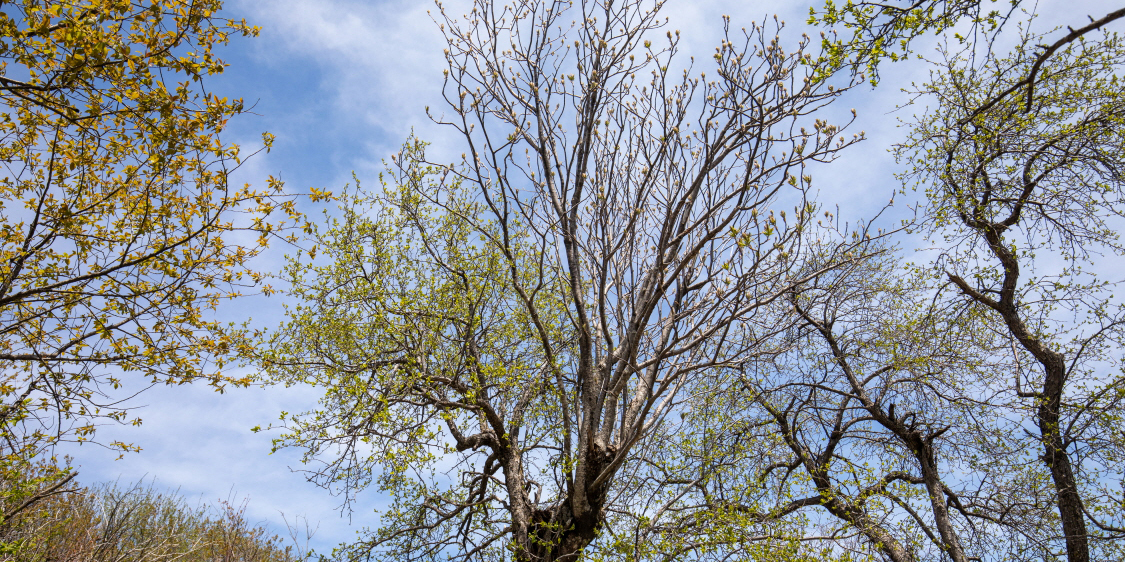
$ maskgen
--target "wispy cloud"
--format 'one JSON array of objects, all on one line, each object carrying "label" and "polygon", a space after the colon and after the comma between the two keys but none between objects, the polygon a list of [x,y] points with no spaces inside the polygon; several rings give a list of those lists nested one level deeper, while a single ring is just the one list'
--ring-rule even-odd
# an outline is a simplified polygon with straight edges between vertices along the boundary
[{"label": "wispy cloud", "polygon": [[338,136],[328,142],[351,153],[348,164],[362,171],[378,171],[380,161],[397,147],[413,129],[432,131],[433,126],[424,114],[424,107],[439,102],[442,74],[441,38],[436,25],[427,13],[432,5],[426,2],[395,0],[380,2],[364,2],[344,0],[289,0],[273,2],[244,2],[240,4],[254,21],[264,27],[263,37],[254,48],[255,57],[263,64],[273,67],[279,74],[294,66],[313,66],[317,71],[310,76],[315,83],[290,84],[289,88],[314,90],[316,96],[301,96],[320,105],[317,113],[325,119],[315,123],[304,123],[308,136],[299,142],[329,135]]}]

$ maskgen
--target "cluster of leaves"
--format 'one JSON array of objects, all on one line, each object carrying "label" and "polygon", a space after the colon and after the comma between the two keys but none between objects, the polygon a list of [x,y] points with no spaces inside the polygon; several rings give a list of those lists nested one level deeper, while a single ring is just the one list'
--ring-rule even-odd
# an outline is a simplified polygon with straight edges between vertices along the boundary
[{"label": "cluster of leaves", "polygon": [[[90,440],[99,419],[136,422],[113,391],[124,385],[133,393],[147,384],[205,380],[218,388],[247,381],[221,373],[233,334],[208,317],[215,307],[260,279],[246,264],[295,212],[292,202],[277,198],[282,185],[272,180],[265,189],[231,186],[228,177],[242,162],[239,147],[220,139],[228,120],[246,110],[242,100],[216,96],[205,89],[204,79],[226,68],[214,50],[234,36],[256,36],[258,28],[218,17],[221,0],[23,0],[5,3],[0,15],[0,409],[0,436],[11,451],[61,438]],[[113,448],[130,449],[126,443],[112,443]]]},{"label": "cluster of leaves", "polygon": [[[841,4],[829,0],[818,10],[815,6],[810,9],[809,24],[833,28],[832,34],[823,36],[823,60],[826,74],[842,68],[849,68],[855,71],[862,69],[870,76],[872,85],[878,84],[879,64],[884,60],[899,61],[911,54],[911,44],[920,37],[931,34],[939,34],[965,21],[970,22],[973,34],[989,40],[997,33],[1019,6],[1022,0],[908,0],[885,2],[862,0],[858,1],[848,0]],[[958,40],[965,41],[965,37],[957,33]],[[1004,9],[985,9],[999,7]]]}]

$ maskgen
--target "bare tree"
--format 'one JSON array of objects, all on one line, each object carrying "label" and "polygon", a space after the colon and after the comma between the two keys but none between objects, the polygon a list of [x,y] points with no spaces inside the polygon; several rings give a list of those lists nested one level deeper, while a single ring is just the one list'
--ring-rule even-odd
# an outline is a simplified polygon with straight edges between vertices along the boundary
[{"label": "bare tree", "polygon": [[[324,389],[321,409],[282,419],[288,431],[277,444],[307,448],[306,461],[324,463],[310,478],[348,494],[375,482],[394,498],[375,531],[351,552],[405,559],[575,560],[584,552],[637,553],[640,533],[671,519],[714,516],[707,504],[686,500],[694,483],[670,477],[655,496],[637,493],[674,469],[660,447],[676,436],[670,421],[708,379],[701,374],[772,352],[762,344],[781,329],[774,307],[792,288],[830,269],[845,252],[805,254],[805,237],[816,227],[807,164],[828,161],[860,138],[811,115],[838,97],[843,89],[811,78],[816,71],[807,36],[783,50],[779,22],[726,29],[710,71],[677,70],[680,35],[659,18],[662,3],[637,0],[594,2],[477,0],[462,19],[440,11],[440,25],[447,40],[446,107],[434,116],[459,134],[465,154],[459,163],[427,162],[422,144],[412,143],[398,156],[384,193],[347,192],[342,216],[317,236],[316,261],[299,256],[288,266],[293,295],[301,301],[286,324],[256,346],[257,362],[272,379]],[[670,556],[703,556],[721,544],[803,548],[762,517],[756,523],[730,519],[727,540],[699,525],[656,536],[643,547]],[[712,420],[690,415],[679,423],[697,427]]]}]

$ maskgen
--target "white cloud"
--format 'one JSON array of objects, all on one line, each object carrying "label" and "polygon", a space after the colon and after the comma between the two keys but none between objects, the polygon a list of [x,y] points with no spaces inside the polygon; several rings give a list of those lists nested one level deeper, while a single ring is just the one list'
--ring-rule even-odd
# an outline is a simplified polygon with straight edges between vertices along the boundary
[{"label": "white cloud", "polygon": [[241,7],[248,10],[248,16],[266,29],[255,51],[264,63],[275,65],[283,72],[286,66],[297,64],[314,64],[320,72],[319,87],[327,96],[335,123],[318,124],[328,129],[342,129],[355,137],[350,138],[366,152],[356,160],[360,168],[381,169],[379,162],[402,142],[414,127],[433,132],[433,126],[424,114],[424,106],[439,103],[442,74],[441,38],[436,25],[427,13],[432,5],[426,2],[395,0],[380,2],[366,2],[342,0],[288,0],[272,2],[242,2]]}]

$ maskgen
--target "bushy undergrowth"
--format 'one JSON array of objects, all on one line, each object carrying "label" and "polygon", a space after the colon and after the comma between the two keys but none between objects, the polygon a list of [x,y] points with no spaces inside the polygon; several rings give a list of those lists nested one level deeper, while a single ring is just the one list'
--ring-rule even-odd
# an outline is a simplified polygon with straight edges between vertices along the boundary
[{"label": "bushy undergrowth", "polygon": [[113,484],[82,488],[76,485],[69,472],[47,464],[8,463],[0,473],[0,561],[45,562],[295,562],[312,559],[311,553],[295,541],[288,541],[246,518],[246,502],[219,501],[215,504],[194,505],[179,494],[160,491],[150,484],[126,487]]}]

